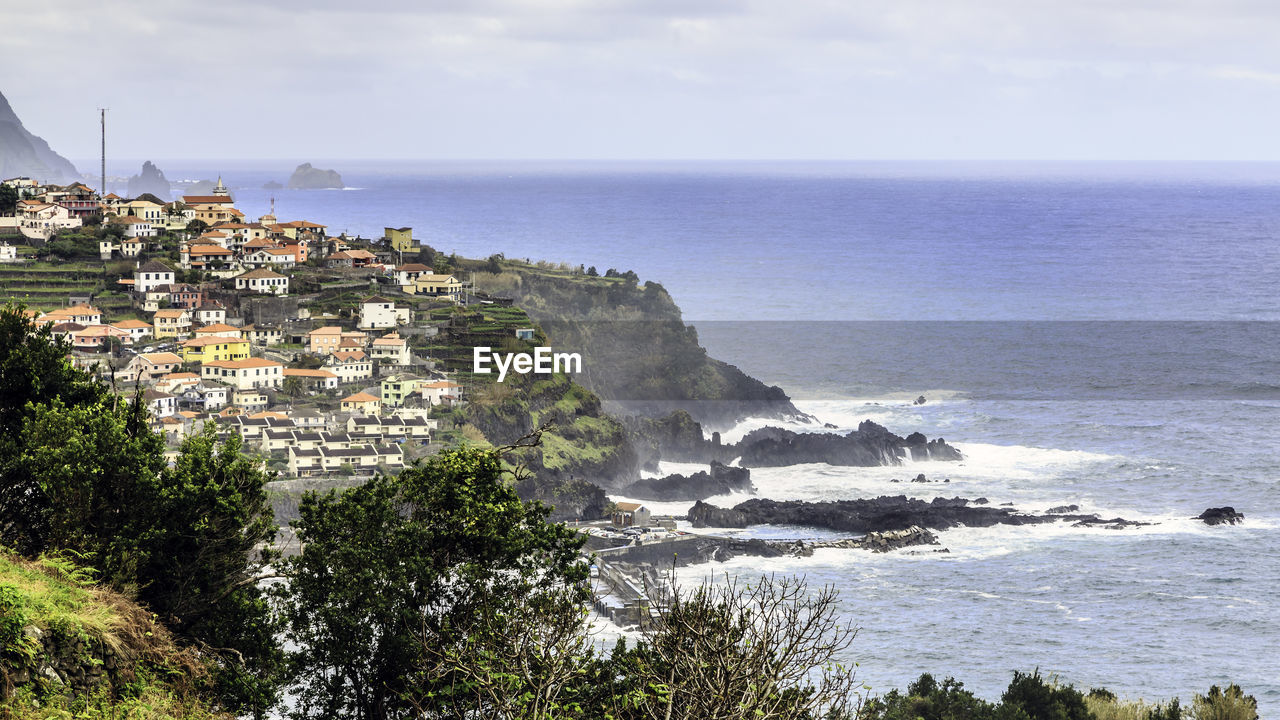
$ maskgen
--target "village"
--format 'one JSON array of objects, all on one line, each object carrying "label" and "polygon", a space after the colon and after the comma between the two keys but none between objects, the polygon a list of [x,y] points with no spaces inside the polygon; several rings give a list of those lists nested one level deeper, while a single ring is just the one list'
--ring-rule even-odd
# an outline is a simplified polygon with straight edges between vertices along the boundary
[{"label": "village", "polygon": [[[0,218],[0,266],[40,277],[39,251],[69,235],[83,243],[96,224],[97,260],[121,273],[103,293],[68,293],[60,307],[38,307],[52,299],[36,294],[28,301],[28,315],[71,344],[71,363],[94,372],[124,397],[139,394],[174,454],[183,438],[212,419],[223,433],[234,431],[282,477],[356,476],[395,471],[439,446],[440,417],[466,403],[463,384],[439,357],[450,355],[446,334],[461,306],[482,308],[489,333],[530,342],[535,330],[506,302],[475,293],[469,281],[421,263],[411,228],[389,228],[378,242],[327,234],[325,225],[307,220],[281,221],[271,213],[248,221],[220,179],[209,195],[187,195],[169,204],[148,196],[126,200],[112,193],[102,197],[86,185],[55,186],[24,177],[2,181],[18,196],[12,216]],[[12,300],[25,301],[20,288],[7,288]]]}]

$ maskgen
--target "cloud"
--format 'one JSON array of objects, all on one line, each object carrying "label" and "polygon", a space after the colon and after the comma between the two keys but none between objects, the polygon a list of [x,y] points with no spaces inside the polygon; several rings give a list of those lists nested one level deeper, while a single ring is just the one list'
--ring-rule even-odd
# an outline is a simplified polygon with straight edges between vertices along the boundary
[{"label": "cloud", "polygon": [[[30,126],[70,154],[94,154],[93,107],[111,106],[116,149],[120,154],[186,156],[221,154],[308,156],[318,147],[335,156],[385,154],[388,143],[408,154],[571,156],[704,155],[947,154],[946,138],[964,137],[951,154],[1014,148],[1020,154],[1051,155],[1065,147],[1034,128],[1063,127],[1087,146],[1121,154],[1134,146],[1107,140],[1158,119],[1199,116],[1206,133],[1226,121],[1197,107],[1209,96],[1222,107],[1255,114],[1272,108],[1271,88],[1280,72],[1280,6],[1251,0],[1075,0],[859,0],[390,0],[365,7],[338,0],[151,2],[122,13],[95,0],[65,0],[56,6],[0,7],[6,94]],[[85,85],[73,98],[50,91],[48,78],[81,77],[91,67],[111,81]],[[1074,108],[1105,108],[1113,133],[1089,117],[1060,120]],[[1280,155],[1269,135],[1256,142]]]}]

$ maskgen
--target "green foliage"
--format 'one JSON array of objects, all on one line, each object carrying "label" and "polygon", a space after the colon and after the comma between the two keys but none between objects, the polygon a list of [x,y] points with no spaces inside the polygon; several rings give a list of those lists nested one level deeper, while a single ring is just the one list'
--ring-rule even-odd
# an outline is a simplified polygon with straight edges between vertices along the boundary
[{"label": "green foliage", "polygon": [[16,187],[5,184],[0,184],[0,214],[6,215],[10,215],[14,214],[19,197],[18,191]]},{"label": "green foliage", "polygon": [[47,243],[39,252],[40,256],[55,258],[60,260],[83,259],[87,258],[94,259],[99,258],[99,239],[94,235],[70,234],[60,234]]},{"label": "green foliage", "polygon": [[32,556],[46,549],[50,531],[47,498],[33,473],[20,462],[26,448],[22,436],[23,428],[36,413],[38,407],[57,399],[67,408],[92,405],[104,398],[104,389],[86,373],[72,368],[66,360],[70,344],[53,339],[48,324],[40,327],[24,315],[24,306],[9,304],[0,310],[0,542]]},{"label": "green foliage", "polygon": [[1197,694],[1192,703],[1189,713],[1191,720],[1258,720],[1257,701],[1253,696],[1245,694],[1238,685],[1232,684],[1223,689],[1216,685],[1212,686],[1206,694],[1202,695]]},{"label": "green foliage", "polygon": [[1092,720],[1082,693],[1069,685],[1060,685],[1052,681],[1046,683],[1037,670],[1030,674],[1015,671],[1013,679],[1003,695],[997,716],[1001,720]]},{"label": "green foliage", "polygon": [[1092,689],[1085,698],[1085,702],[1092,716],[1097,720],[1183,720],[1184,712],[1177,697],[1164,704],[1150,705],[1142,701],[1124,701],[1119,699],[1112,693],[1104,689]]},{"label": "green foliage", "polygon": [[292,582],[283,598],[290,637],[300,649],[291,655],[297,717],[401,717],[414,705],[460,713],[473,699],[474,681],[439,668],[426,648],[438,653],[476,642],[478,633],[503,633],[506,608],[539,602],[550,593],[564,592],[576,602],[585,601],[587,568],[577,551],[584,539],[577,532],[545,522],[547,510],[539,504],[521,502],[503,476],[497,452],[466,448],[447,451],[394,477],[379,476],[342,494],[304,497],[297,527],[304,551],[288,563]]},{"label": "green foliage", "polygon": [[37,406],[22,430],[20,465],[31,477],[39,499],[37,510],[44,520],[47,546],[74,551],[88,557],[106,583],[130,593],[138,588],[142,539],[152,532],[152,510],[160,485],[160,474],[164,467],[164,440],[149,429],[147,411],[138,398],[127,404],[117,399],[104,397],[93,403],[68,407],[58,397],[46,405]]},{"label": "green foliage", "polygon": [[870,699],[865,705],[860,720],[990,720],[995,717],[995,705],[976,697],[972,692],[963,689],[963,683],[949,677],[940,684],[928,673],[922,675],[902,693],[894,689],[881,698]]},{"label": "green foliage", "polygon": [[276,685],[283,668],[283,655],[274,638],[278,628],[258,579],[279,554],[266,548],[275,535],[275,525],[265,487],[270,478],[257,461],[243,454],[239,437],[234,434],[219,444],[214,424],[207,422],[201,432],[190,435],[183,442],[173,467],[166,470],[155,503],[156,514],[142,550],[139,597],[180,637],[202,644],[215,665],[214,682],[223,705],[242,711],[264,712],[274,701]]},{"label": "green foliage", "polygon": [[200,234],[205,232],[209,226],[207,222],[197,219],[193,219],[187,224],[186,229],[187,232],[193,234]]}]

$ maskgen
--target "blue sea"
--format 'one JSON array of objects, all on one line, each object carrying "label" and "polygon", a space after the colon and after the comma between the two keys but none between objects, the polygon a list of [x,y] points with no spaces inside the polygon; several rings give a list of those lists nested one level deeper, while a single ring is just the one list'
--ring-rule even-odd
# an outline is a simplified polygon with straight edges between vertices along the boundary
[{"label": "blue sea", "polygon": [[[1073,503],[1086,512],[1152,523],[1122,530],[1045,526],[950,530],[939,534],[948,554],[877,554],[827,549],[807,558],[763,561],[747,558],[683,571],[692,582],[710,574],[793,573],[840,588],[842,611],[862,629],[849,652],[873,693],[904,686],[922,672],[954,676],[984,697],[996,700],[1015,670],[1039,669],[1081,687],[1106,686],[1124,698],[1166,699],[1234,681],[1258,698],[1264,718],[1280,712],[1280,338],[1280,165],[833,163],[316,162],[340,170],[348,188],[329,191],[261,190],[266,180],[287,181],[293,162],[196,161],[159,163],[171,180],[224,177],[251,218],[266,212],[273,195],[278,217],[326,222],[332,231],[379,237],[384,226],[413,226],[415,237],[442,251],[480,258],[494,253],[632,271],[666,286],[711,353],[788,392],[800,408],[843,432],[870,418],[896,432],[943,436],[966,455],[961,463],[922,462],[903,467],[853,468],[808,465],[752,471],[759,497],[817,500],[893,495],[981,497],[1032,511]],[[1191,519],[1209,506],[1232,505],[1247,516],[1243,526],[1211,527]],[[820,537],[813,529],[757,527],[737,533],[763,537]],[[731,440],[766,421],[754,419],[724,430]],[[920,473],[945,483],[897,483]],[[134,173],[139,163],[120,163],[111,173]],[[746,498],[725,496],[711,501],[728,506]],[[693,469],[664,463],[663,472]]]}]

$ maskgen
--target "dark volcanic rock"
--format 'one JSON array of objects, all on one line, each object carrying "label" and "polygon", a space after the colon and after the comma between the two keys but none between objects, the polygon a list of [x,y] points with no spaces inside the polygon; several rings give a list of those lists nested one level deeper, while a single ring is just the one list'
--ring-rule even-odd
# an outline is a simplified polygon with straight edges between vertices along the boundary
[{"label": "dark volcanic rock", "polygon": [[921,433],[914,433],[907,438],[900,437],[872,421],[863,421],[856,430],[844,435],[825,433],[798,433],[770,426],[748,433],[734,448],[733,452],[741,457],[741,465],[745,467],[771,467],[810,463],[824,463],[840,466],[864,466],[897,465],[908,453],[915,460],[962,460],[962,454],[939,437],[931,442]]},{"label": "dark volcanic rock", "polygon": [[136,198],[144,194],[151,194],[164,201],[168,201],[170,197],[171,185],[162,171],[149,161],[145,161],[139,175],[130,176],[127,193],[129,198]]},{"label": "dark volcanic rock", "polygon": [[52,150],[47,142],[27,130],[2,94],[0,94],[0,179],[24,176],[50,183],[67,183],[80,180],[80,174],[70,162]]},{"label": "dark volcanic rock", "polygon": [[1194,519],[1198,519],[1209,525],[1229,524],[1234,525],[1243,522],[1245,514],[1237,512],[1231,505],[1217,508],[1209,508]]},{"label": "dark volcanic rock", "polygon": [[898,495],[865,499],[828,502],[780,501],[765,499],[750,499],[728,510],[699,501],[689,511],[688,518],[695,527],[744,527],[757,524],[803,525],[854,533],[864,533],[903,530],[913,526],[935,529],[944,529],[957,526],[987,527],[999,524],[1019,525],[1066,521],[1085,526],[1100,525],[1120,527],[1145,524],[1116,518],[1103,521],[1095,515],[1054,514],[1035,515],[1020,513],[1012,508],[974,505],[964,498],[937,498],[929,501]]},{"label": "dark volcanic rock", "polygon": [[710,472],[699,472],[689,476],[675,474],[660,478],[642,479],[620,490],[621,495],[647,500],[670,501],[699,500],[732,492],[754,492],[748,469],[728,466],[713,460],[710,465]]},{"label": "dark volcanic rock", "polygon": [[340,189],[345,187],[341,177],[335,170],[324,170],[312,167],[310,163],[304,163],[296,168],[288,183],[289,189]]}]

